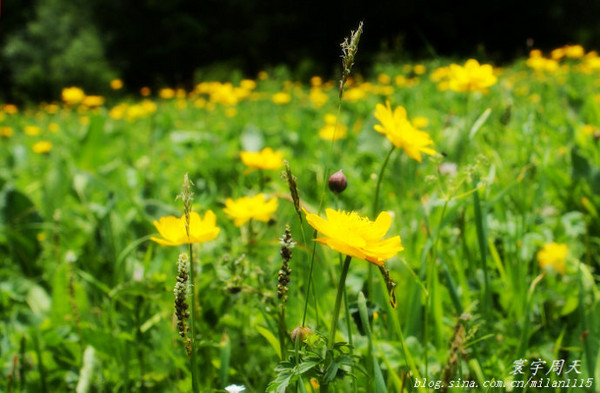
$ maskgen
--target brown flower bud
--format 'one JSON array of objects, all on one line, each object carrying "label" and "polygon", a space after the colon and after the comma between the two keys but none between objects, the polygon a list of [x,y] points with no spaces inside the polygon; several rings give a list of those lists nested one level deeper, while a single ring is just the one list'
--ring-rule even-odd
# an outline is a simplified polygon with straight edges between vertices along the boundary
[{"label": "brown flower bud", "polygon": [[347,185],[347,180],[343,173],[341,169],[340,170],[331,175],[328,181],[329,189],[333,192],[337,194],[340,193],[346,189]]},{"label": "brown flower bud", "polygon": [[312,330],[306,327],[299,326],[294,329],[291,334],[291,338],[293,342],[295,342],[297,337],[298,337],[299,341],[301,342],[305,340],[311,333],[312,335]]}]

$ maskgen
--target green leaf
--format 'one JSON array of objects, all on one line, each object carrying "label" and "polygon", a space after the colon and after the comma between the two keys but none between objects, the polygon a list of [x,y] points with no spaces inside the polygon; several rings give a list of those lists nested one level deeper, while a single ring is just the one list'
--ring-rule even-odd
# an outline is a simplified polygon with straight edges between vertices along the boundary
[{"label": "green leaf", "polygon": [[573,181],[575,181],[579,179],[588,177],[590,173],[590,165],[585,157],[579,154],[578,148],[572,148],[571,153],[572,173],[571,173]]},{"label": "green leaf", "polygon": [[476,134],[486,121],[490,115],[491,113],[491,108],[487,108],[478,118],[473,125],[470,131],[469,135],[469,139],[473,139]]},{"label": "green leaf", "polygon": [[266,339],[273,348],[277,354],[280,359],[282,359],[281,349],[280,348],[278,339],[270,331],[265,328],[260,326],[256,326],[257,331]]}]

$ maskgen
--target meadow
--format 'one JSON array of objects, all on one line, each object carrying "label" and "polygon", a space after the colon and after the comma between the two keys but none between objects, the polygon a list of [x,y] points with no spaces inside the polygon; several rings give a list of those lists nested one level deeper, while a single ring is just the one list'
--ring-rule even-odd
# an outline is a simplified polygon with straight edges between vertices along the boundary
[{"label": "meadow", "polygon": [[567,46],[546,54],[538,51],[503,68],[466,61],[435,60],[408,64],[379,64],[367,78],[349,71],[343,84],[314,77],[306,81],[292,81],[286,68],[269,69],[248,80],[234,73],[228,81],[199,81],[194,89],[169,88],[126,95],[119,80],[111,82],[112,93],[99,97],[67,85],[55,102],[18,107],[5,102],[0,115],[0,392],[333,392],[502,391],[529,392],[600,391],[600,296],[597,285],[600,262],[600,57],[577,46]]}]

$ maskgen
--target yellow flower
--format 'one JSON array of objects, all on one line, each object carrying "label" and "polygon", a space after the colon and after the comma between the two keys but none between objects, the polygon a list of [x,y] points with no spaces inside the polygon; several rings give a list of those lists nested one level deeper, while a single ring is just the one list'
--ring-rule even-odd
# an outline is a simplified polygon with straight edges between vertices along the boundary
[{"label": "yellow flower", "polygon": [[245,79],[240,82],[240,87],[245,90],[250,91],[255,89],[257,85],[256,81],[255,81],[251,79]]},{"label": "yellow flower", "polygon": [[580,45],[566,45],[564,48],[564,52],[566,57],[569,58],[580,58],[584,56],[585,52],[584,48]]},{"label": "yellow flower", "polygon": [[30,136],[35,136],[40,135],[41,131],[41,129],[37,126],[25,126],[24,129],[25,134],[29,135]]},{"label": "yellow flower", "polygon": [[175,90],[174,90],[170,88],[164,88],[159,91],[159,96],[164,99],[170,99],[174,98],[176,93]]},{"label": "yellow flower", "polygon": [[532,50],[528,59],[526,62],[527,66],[537,71],[547,71],[552,72],[558,70],[558,65],[559,65],[557,61],[553,59],[548,59],[543,57],[541,51],[537,50]]},{"label": "yellow flower", "polygon": [[322,106],[327,103],[328,99],[329,99],[328,95],[324,93],[320,87],[312,87],[309,94],[309,99],[313,106],[317,108]]},{"label": "yellow flower", "polygon": [[283,156],[281,152],[277,151],[273,151],[270,147],[265,147],[262,151],[258,152],[251,152],[245,151],[240,153],[241,161],[247,166],[251,168],[258,169],[272,170],[280,168],[283,164]]},{"label": "yellow flower", "polygon": [[140,94],[145,97],[149,96],[151,93],[151,89],[149,87],[145,86],[141,88],[140,89]]},{"label": "yellow flower", "polygon": [[338,124],[337,127],[333,124],[327,124],[319,130],[319,137],[324,140],[333,141],[346,138],[347,134],[347,127],[342,124]]},{"label": "yellow flower", "polygon": [[383,73],[378,75],[378,81],[381,85],[382,84],[386,85],[391,83],[391,77],[388,75]]},{"label": "yellow flower", "polygon": [[557,272],[561,274],[565,274],[566,268],[566,260],[568,249],[566,244],[560,244],[554,242],[550,243],[546,243],[543,247],[537,254],[537,258],[542,269],[547,267],[551,267]]},{"label": "yellow flower", "polygon": [[12,104],[6,104],[3,109],[5,113],[10,114],[14,114],[18,113],[18,108],[16,105]]},{"label": "yellow flower", "polygon": [[426,68],[425,66],[421,64],[416,64],[418,65],[415,65],[413,70],[416,75],[421,75],[425,73],[426,72]]},{"label": "yellow flower", "polygon": [[0,127],[0,136],[7,138],[11,137],[13,134],[14,133],[12,128],[11,127],[3,126],[4,127]]},{"label": "yellow flower", "polygon": [[325,140],[334,141],[340,139],[346,138],[347,134],[347,127],[343,124],[337,122],[337,117],[333,114],[327,113],[324,117],[325,122],[325,126],[319,130],[319,134],[320,138]]},{"label": "yellow flower", "polygon": [[35,153],[40,154],[44,154],[50,152],[52,148],[52,143],[48,141],[40,141],[33,145],[32,149]]},{"label": "yellow flower", "polygon": [[123,87],[123,83],[121,79],[115,79],[110,82],[110,87],[114,90],[118,90],[122,88]]},{"label": "yellow flower", "polygon": [[488,64],[480,65],[478,61],[474,59],[468,59],[464,66],[453,64],[450,65],[450,73],[449,88],[454,91],[462,92],[469,91],[487,92],[487,88],[493,85],[497,82],[497,77],[493,74],[493,70],[492,66]]},{"label": "yellow flower", "polygon": [[220,228],[216,226],[216,216],[212,210],[207,210],[203,218],[194,211],[190,212],[189,238],[186,232],[185,221],[185,215],[180,218],[172,216],[163,217],[153,223],[160,234],[163,238],[151,237],[152,240],[162,245],[168,246],[172,246],[210,241],[216,238],[220,232]]},{"label": "yellow flower", "polygon": [[432,155],[436,154],[436,151],[426,146],[434,145],[429,134],[414,127],[407,118],[405,109],[401,106],[396,107],[393,112],[388,101],[384,107],[382,104],[377,104],[376,109],[375,116],[381,124],[374,125],[375,130],[386,135],[389,140],[397,147],[401,148],[406,152],[408,156],[420,162],[422,161],[421,153]]},{"label": "yellow flower", "polygon": [[53,122],[48,125],[48,130],[51,132],[55,133],[59,131],[60,130],[60,126],[56,123]]},{"label": "yellow flower", "polygon": [[285,92],[279,92],[272,95],[271,99],[274,103],[279,104],[285,104],[290,102],[291,101],[291,97],[289,93]]},{"label": "yellow flower", "polygon": [[62,98],[64,102],[70,105],[77,104],[83,101],[85,94],[83,90],[77,87],[69,87],[67,88],[63,88],[62,93]]},{"label": "yellow flower", "polygon": [[414,127],[418,129],[421,128],[425,128],[429,125],[429,121],[426,117],[420,116],[416,116],[418,117],[413,118],[411,122]]},{"label": "yellow flower", "polygon": [[359,87],[354,87],[349,89],[345,92],[343,98],[347,101],[352,102],[356,102],[362,99],[366,96],[367,92],[363,88]]},{"label": "yellow flower", "polygon": [[330,209],[326,209],[327,220],[315,214],[306,213],[306,221],[323,236],[315,240],[343,254],[360,259],[364,259],[379,266],[383,266],[386,260],[391,258],[404,249],[402,245],[400,236],[396,236],[382,240],[391,226],[392,216],[387,212],[381,212],[374,222],[365,217],[361,217],[355,212],[348,212]]},{"label": "yellow flower", "polygon": [[557,60],[558,60],[562,59],[565,55],[565,49],[563,48],[557,48],[551,51],[551,55],[552,59]]},{"label": "yellow flower", "polygon": [[95,95],[91,95],[89,96],[85,96],[82,102],[83,105],[87,107],[92,108],[100,106],[104,103],[104,97]]},{"label": "yellow flower", "polygon": [[260,193],[253,197],[244,197],[233,200],[230,198],[226,198],[224,212],[232,219],[234,219],[234,224],[239,227],[243,225],[250,220],[253,219],[264,222],[268,222],[273,214],[276,212],[278,204],[276,198],[267,199],[265,195]]},{"label": "yellow flower", "polygon": [[310,83],[312,87],[318,87],[322,86],[323,82],[322,78],[319,76],[314,76],[310,78]]}]

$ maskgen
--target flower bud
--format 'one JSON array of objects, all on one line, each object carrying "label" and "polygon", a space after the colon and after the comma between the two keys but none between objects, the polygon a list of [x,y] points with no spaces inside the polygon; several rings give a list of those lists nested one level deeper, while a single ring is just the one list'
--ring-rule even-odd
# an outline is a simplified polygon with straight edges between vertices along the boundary
[{"label": "flower bud", "polygon": [[341,169],[340,170],[331,175],[331,176],[328,181],[329,189],[333,192],[337,194],[340,193],[346,189],[347,185],[347,180],[343,173]]},{"label": "flower bud", "polygon": [[600,130],[596,130],[593,135],[594,141],[597,142],[600,140]]},{"label": "flower bud", "polygon": [[293,342],[295,342],[297,337],[298,337],[299,341],[301,342],[305,340],[311,333],[312,335],[312,330],[306,327],[299,326],[294,329],[291,334],[291,338]]}]

